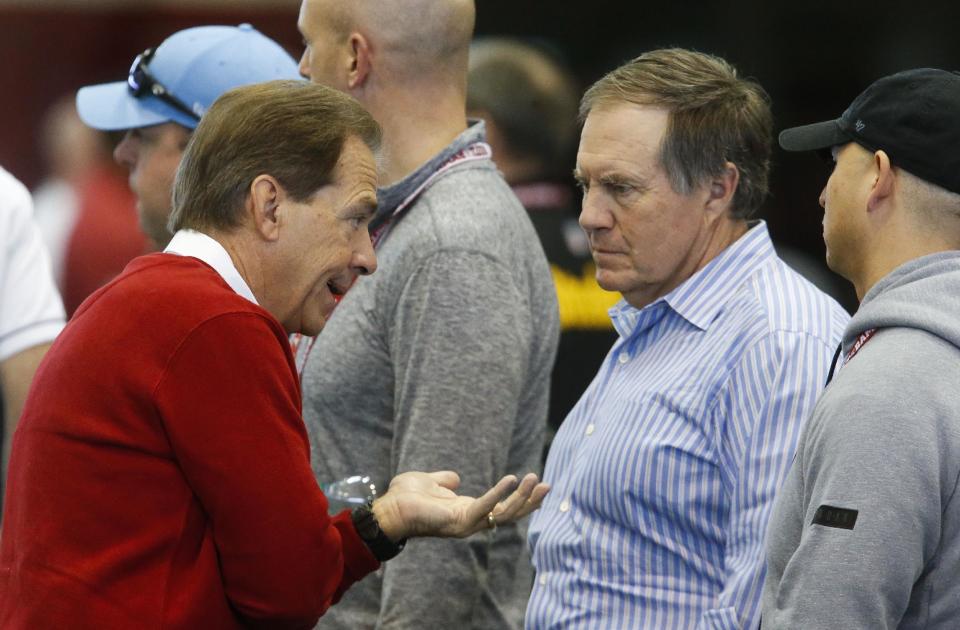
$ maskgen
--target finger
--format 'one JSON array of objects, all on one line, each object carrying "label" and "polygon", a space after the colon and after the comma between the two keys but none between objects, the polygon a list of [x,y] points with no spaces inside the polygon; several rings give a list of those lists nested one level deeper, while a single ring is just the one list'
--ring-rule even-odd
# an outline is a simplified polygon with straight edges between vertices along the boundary
[{"label": "finger", "polygon": [[517,517],[517,515],[526,503],[537,484],[538,480],[537,476],[532,473],[528,473],[523,479],[515,491],[503,501],[497,505],[493,512],[499,523],[504,523]]},{"label": "finger", "polygon": [[505,521],[513,517],[530,495],[537,483],[537,476],[531,473],[526,475],[511,495],[499,503],[493,512],[501,521]]},{"label": "finger", "polygon": [[539,508],[550,489],[549,485],[545,483],[539,483],[534,488],[530,496],[515,516],[515,518],[521,518],[529,514]]},{"label": "finger", "polygon": [[500,480],[496,485],[474,501],[467,511],[467,522],[476,527],[475,531],[486,528],[487,526],[486,516],[495,509],[499,500],[510,492],[517,484],[517,478],[513,475],[507,475]]},{"label": "finger", "polygon": [[460,477],[455,471],[436,471],[427,474],[439,485],[452,491],[454,491],[460,486]]}]

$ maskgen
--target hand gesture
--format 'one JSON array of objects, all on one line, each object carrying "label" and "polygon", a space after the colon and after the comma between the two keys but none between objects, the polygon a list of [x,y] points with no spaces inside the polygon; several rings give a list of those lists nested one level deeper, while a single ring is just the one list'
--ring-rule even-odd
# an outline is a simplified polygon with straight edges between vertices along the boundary
[{"label": "hand gesture", "polygon": [[[550,488],[546,483],[538,483],[537,474],[528,473],[519,484],[513,475],[506,476],[479,498],[460,496],[455,493],[460,481],[459,476],[450,470],[430,473],[410,472],[399,474],[392,480],[387,492],[373,503],[372,509],[382,531],[392,540],[422,536],[451,537],[465,537],[480,531],[521,518],[538,508]],[[510,496],[500,501],[511,490]]]}]

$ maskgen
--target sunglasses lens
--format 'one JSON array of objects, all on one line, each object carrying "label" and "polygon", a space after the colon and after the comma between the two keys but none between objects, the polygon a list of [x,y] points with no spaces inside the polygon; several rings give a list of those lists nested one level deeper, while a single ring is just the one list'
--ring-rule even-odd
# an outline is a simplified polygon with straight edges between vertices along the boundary
[{"label": "sunglasses lens", "polygon": [[134,96],[140,96],[143,85],[143,75],[139,65],[141,57],[139,55],[129,73],[127,82],[130,89]]},{"label": "sunglasses lens", "polygon": [[134,60],[129,70],[127,82],[130,90],[133,96],[138,97],[144,94],[150,86],[149,75],[145,72],[145,67],[152,56],[153,49],[150,49],[138,55]]}]

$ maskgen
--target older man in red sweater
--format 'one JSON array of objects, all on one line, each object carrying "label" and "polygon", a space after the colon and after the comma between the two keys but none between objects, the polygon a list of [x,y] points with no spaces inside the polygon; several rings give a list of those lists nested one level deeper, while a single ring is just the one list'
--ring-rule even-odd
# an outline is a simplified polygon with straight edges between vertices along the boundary
[{"label": "older man in red sweater", "polygon": [[478,500],[455,495],[455,473],[404,473],[374,505],[328,518],[326,501],[311,473],[307,439],[301,418],[299,383],[286,336],[293,331],[316,335],[351,282],[377,267],[366,226],[375,207],[377,124],[350,97],[304,82],[279,81],[229,91],[206,113],[187,149],[177,176],[171,224],[177,231],[166,252],[136,259],[120,276],[83,303],[37,373],[14,444],[0,555],[0,628],[166,628],[309,627],[354,582],[400,551],[406,537],[425,535],[464,536],[523,515],[538,506],[547,489],[530,474],[505,501],[497,502],[517,481],[509,476]]}]

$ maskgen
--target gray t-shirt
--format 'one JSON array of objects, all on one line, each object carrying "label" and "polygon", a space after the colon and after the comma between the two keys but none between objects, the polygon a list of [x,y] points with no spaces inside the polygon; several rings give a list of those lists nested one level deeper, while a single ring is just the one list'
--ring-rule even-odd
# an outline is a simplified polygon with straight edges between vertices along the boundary
[{"label": "gray t-shirt", "polygon": [[[378,250],[379,271],[356,282],[312,347],[308,339],[299,347],[298,364],[303,363],[304,417],[310,438],[313,469],[320,483],[365,473],[382,483],[402,471],[450,469],[461,474],[460,493],[477,496],[506,473],[522,474],[539,469],[548,400],[549,380],[559,334],[558,307],[547,261],[527,214],[488,158],[457,163],[434,180],[390,229]],[[321,620],[319,628],[520,628],[532,578],[523,522],[464,540],[415,539],[380,571],[356,585]],[[474,124],[437,157],[398,184],[380,191],[380,212],[389,212],[461,149],[483,139],[483,124]]]}]

